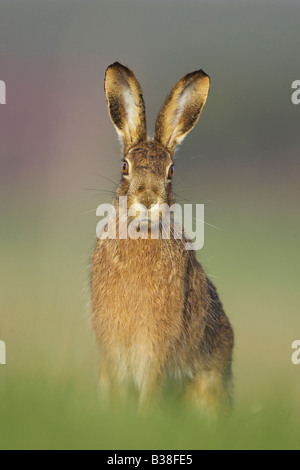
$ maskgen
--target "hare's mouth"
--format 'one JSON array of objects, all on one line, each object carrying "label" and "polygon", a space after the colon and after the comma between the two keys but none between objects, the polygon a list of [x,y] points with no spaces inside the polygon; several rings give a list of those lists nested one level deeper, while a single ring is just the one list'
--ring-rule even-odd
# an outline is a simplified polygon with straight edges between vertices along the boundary
[{"label": "hare's mouth", "polygon": [[164,207],[158,203],[153,205],[149,208],[139,203],[135,203],[129,208],[128,213],[128,222],[134,231],[139,232],[151,232],[157,234],[157,232],[162,232],[164,226],[169,225],[164,218],[165,207]]},{"label": "hare's mouth", "polygon": [[151,224],[151,218],[136,218],[135,220],[142,225],[145,224]]},{"label": "hare's mouth", "polygon": [[141,204],[139,203],[135,203],[130,207],[128,212],[129,218],[129,219],[138,221],[142,223],[142,222],[146,222],[150,221],[152,223],[159,219],[159,218],[161,211],[159,204],[152,205],[151,208],[147,208]]},{"label": "hare's mouth", "polygon": [[131,222],[129,217],[129,225],[133,225],[138,232],[142,232],[144,233],[146,232],[161,231],[161,218],[156,216],[149,210],[147,213],[141,214],[131,218]]},{"label": "hare's mouth", "polygon": [[161,222],[160,218],[153,217],[150,213],[148,217],[137,217],[133,219],[136,226],[137,225],[142,230],[154,228],[159,227],[161,224]]}]

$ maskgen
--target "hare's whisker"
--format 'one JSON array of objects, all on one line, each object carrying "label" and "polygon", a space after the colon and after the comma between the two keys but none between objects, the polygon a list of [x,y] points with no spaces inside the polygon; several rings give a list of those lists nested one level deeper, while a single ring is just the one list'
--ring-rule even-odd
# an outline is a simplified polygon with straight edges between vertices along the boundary
[{"label": "hare's whisker", "polygon": [[219,231],[222,231],[222,229],[218,227],[208,223],[208,222],[205,221],[194,217],[191,217],[195,220],[205,224]]},{"label": "hare's whisker", "polygon": [[96,212],[97,210],[97,208],[95,209],[90,210],[80,213],[80,215],[85,215],[92,212]]},{"label": "hare's whisker", "polygon": [[109,182],[113,183],[117,188],[119,185],[119,183],[117,183],[114,181],[100,174],[96,173],[93,174],[97,176],[98,176],[108,181]]},{"label": "hare's whisker", "polygon": [[173,183],[173,188],[178,186],[178,185],[182,183],[187,179],[185,177],[183,178],[179,181],[174,184]]},{"label": "hare's whisker", "polygon": [[101,193],[110,194],[114,196],[117,194],[114,191],[103,189],[87,188],[83,188],[84,191],[93,191]]}]

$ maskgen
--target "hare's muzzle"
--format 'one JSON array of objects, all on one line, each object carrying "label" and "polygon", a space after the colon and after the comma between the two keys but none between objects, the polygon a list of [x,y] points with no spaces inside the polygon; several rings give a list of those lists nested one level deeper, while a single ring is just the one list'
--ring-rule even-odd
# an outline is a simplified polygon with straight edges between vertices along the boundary
[{"label": "hare's muzzle", "polygon": [[129,214],[129,219],[134,220],[142,226],[148,226],[149,228],[154,226],[159,225],[161,217],[161,207],[156,197],[155,202],[152,198],[150,205],[150,202],[146,204],[139,203],[135,203],[130,207]]},{"label": "hare's muzzle", "polygon": [[145,191],[139,195],[138,198],[139,204],[143,205],[144,206],[149,210],[151,210],[153,206],[159,205],[158,204],[158,199],[154,192],[150,191]]}]

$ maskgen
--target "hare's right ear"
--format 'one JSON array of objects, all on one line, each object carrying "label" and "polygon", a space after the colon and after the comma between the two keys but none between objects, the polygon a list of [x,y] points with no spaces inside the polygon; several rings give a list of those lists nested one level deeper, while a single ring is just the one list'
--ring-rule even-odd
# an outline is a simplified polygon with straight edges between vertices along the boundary
[{"label": "hare's right ear", "polygon": [[208,96],[210,85],[210,77],[201,70],[199,70],[184,76],[173,88],[166,100],[157,118],[155,132],[155,140],[162,144],[173,155],[175,148],[193,128],[198,120],[205,104]]},{"label": "hare's right ear", "polygon": [[105,92],[110,116],[119,136],[122,140],[124,145],[124,153],[127,153],[130,148],[138,144],[147,140],[145,109],[143,96],[141,88],[132,71],[126,67],[118,63],[114,63],[106,70],[105,85]]}]

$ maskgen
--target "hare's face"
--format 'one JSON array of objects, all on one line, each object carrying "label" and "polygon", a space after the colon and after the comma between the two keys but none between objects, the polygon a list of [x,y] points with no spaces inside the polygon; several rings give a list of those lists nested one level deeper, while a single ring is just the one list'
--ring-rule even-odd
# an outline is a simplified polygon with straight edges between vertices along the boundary
[{"label": "hare's face", "polygon": [[159,214],[159,205],[173,205],[171,181],[174,172],[173,157],[176,146],[180,143],[195,125],[207,100],[210,84],[210,79],[201,69],[186,75],[174,86],[161,109],[156,122],[153,141],[149,141],[147,135],[145,107],[143,95],[140,85],[132,71],[118,62],[108,67],[105,79],[105,90],[110,117],[123,144],[123,177],[116,197],[127,196],[128,209],[133,206],[140,205],[142,210]]},{"label": "hare's face", "polygon": [[174,168],[170,153],[161,146],[155,142],[150,142],[133,148],[125,156],[123,164],[123,178],[118,192],[118,196],[127,196],[128,206],[137,205],[144,205],[149,211],[157,206],[164,204],[173,205],[173,197],[171,184]]}]

